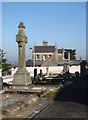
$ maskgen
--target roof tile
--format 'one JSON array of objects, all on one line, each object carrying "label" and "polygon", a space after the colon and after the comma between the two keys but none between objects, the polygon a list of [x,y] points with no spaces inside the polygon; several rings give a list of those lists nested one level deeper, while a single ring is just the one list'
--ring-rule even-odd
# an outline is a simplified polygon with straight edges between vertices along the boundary
[{"label": "roof tile", "polygon": [[55,50],[55,46],[35,46],[35,53],[39,52],[40,53],[54,52]]}]

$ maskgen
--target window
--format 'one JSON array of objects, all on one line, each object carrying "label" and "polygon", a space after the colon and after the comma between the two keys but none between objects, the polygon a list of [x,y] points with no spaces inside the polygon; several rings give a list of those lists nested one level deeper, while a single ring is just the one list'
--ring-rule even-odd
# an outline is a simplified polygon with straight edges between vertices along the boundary
[{"label": "window", "polygon": [[36,55],[36,60],[39,60],[39,55]]},{"label": "window", "polygon": [[51,55],[48,55],[48,58],[51,58]]},{"label": "window", "polygon": [[43,60],[46,60],[46,55],[43,55]]}]

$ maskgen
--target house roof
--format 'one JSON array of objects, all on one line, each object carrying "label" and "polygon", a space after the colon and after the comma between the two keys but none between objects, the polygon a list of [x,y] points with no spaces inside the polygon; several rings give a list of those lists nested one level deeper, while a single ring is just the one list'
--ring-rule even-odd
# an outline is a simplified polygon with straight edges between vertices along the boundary
[{"label": "house roof", "polygon": [[55,50],[55,46],[35,46],[35,53],[39,53],[37,52],[42,53],[48,53],[46,52],[50,53],[48,52],[54,52]]},{"label": "house roof", "polygon": [[[47,53],[51,52],[51,53],[55,51],[55,46],[35,46],[35,50],[34,48],[36,54],[37,53]],[[58,49],[58,53],[62,53],[62,49]]]},{"label": "house roof", "polygon": [[58,53],[62,53],[63,50],[62,49],[58,49]]}]

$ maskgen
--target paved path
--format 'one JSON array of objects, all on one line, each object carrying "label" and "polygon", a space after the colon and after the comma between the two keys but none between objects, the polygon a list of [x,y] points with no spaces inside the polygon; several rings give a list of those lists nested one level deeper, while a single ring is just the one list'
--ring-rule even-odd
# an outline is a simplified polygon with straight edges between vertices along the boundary
[{"label": "paved path", "polygon": [[87,100],[87,82],[88,78],[86,77],[82,77],[79,79],[69,87],[64,89],[62,93],[61,94],[58,92],[55,98],[54,103],[50,105],[40,112],[35,118],[87,118],[88,120],[87,116],[88,118],[87,114],[88,116],[87,105],[88,105]]}]

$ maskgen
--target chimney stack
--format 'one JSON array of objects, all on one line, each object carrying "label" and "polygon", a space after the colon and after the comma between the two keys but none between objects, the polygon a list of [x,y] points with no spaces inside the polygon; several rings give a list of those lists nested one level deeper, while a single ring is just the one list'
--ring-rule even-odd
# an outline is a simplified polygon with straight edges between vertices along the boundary
[{"label": "chimney stack", "polygon": [[48,42],[47,41],[43,41],[43,46],[48,46]]}]

